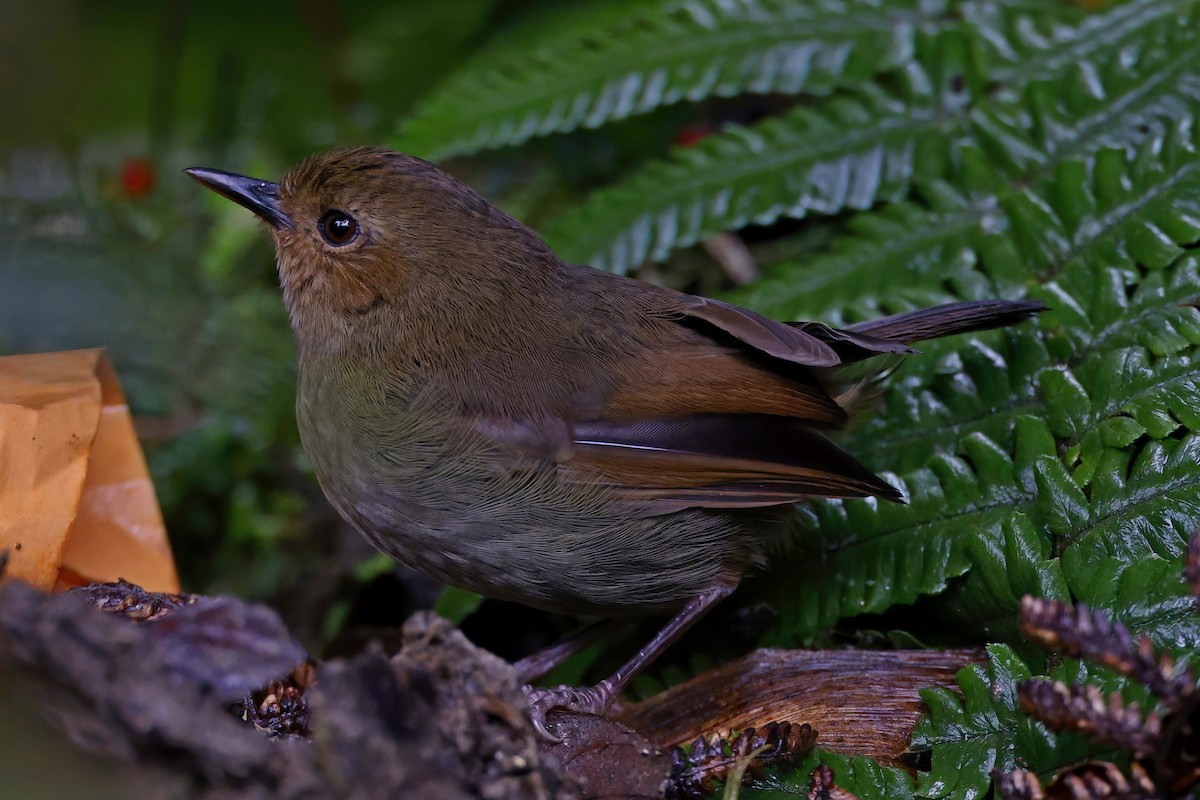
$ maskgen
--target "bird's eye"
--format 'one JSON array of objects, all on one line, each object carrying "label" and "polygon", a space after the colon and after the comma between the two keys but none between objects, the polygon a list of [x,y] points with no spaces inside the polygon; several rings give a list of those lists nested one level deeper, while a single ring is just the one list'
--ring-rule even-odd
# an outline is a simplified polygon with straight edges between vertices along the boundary
[{"label": "bird's eye", "polygon": [[322,236],[329,245],[337,247],[346,245],[354,241],[359,233],[359,226],[356,220],[344,211],[334,209],[325,213],[319,221],[318,226]]}]

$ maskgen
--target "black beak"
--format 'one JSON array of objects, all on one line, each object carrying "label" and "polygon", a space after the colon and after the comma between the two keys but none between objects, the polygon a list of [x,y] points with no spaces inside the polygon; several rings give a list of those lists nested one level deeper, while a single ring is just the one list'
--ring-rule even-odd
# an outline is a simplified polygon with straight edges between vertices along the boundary
[{"label": "black beak", "polygon": [[183,171],[208,188],[250,210],[275,228],[292,229],[291,219],[281,211],[278,184],[271,182],[247,177],[219,170],[203,168],[190,168]]}]

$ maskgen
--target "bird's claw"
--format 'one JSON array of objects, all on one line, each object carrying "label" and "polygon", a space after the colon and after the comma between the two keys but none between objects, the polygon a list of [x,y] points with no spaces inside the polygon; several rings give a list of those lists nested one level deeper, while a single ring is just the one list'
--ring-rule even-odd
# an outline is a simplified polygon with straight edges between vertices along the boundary
[{"label": "bird's claw", "polygon": [[606,680],[593,687],[579,687],[563,686],[548,688],[525,686],[524,690],[529,704],[529,712],[532,723],[539,735],[552,743],[562,743],[562,738],[551,732],[547,723],[547,716],[552,709],[576,713],[603,716],[612,703],[613,693]]}]

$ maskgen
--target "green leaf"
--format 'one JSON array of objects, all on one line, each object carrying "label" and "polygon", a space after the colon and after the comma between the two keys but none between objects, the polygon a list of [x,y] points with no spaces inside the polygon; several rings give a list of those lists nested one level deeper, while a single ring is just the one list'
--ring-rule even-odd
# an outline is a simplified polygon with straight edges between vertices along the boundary
[{"label": "green leaf", "polygon": [[1197,614],[1194,600],[1182,579],[1182,559],[1166,559],[1154,556],[1134,560],[1112,556],[1091,559],[1085,562],[1069,550],[1063,561],[1065,570],[1069,573],[1072,594],[1081,602],[1091,607],[1107,609],[1133,630],[1146,633],[1159,647],[1195,649],[1200,639],[1200,618]]},{"label": "green leaf", "polygon": [[[895,204],[848,221],[851,235],[834,243],[830,254],[808,262],[779,264],[767,276],[732,298],[771,316],[786,319],[859,319],[880,314],[880,298],[887,298],[887,308],[900,309],[959,296],[978,297],[997,291],[993,281],[1007,286],[1026,282],[1081,243],[1071,237],[1085,237],[1110,228],[1097,212],[1102,206],[1118,213],[1131,211],[1104,200],[1122,192],[1120,182],[1129,168],[1119,150],[1091,157],[1100,146],[1125,147],[1145,141],[1169,140],[1192,125],[1199,90],[1197,73],[1189,68],[1200,41],[1196,2],[1155,3],[1121,5],[1093,20],[1113,22],[1111,30],[1096,37],[1089,55],[1098,60],[1072,64],[1066,76],[1044,81],[1047,88],[1027,97],[1008,91],[975,111],[976,129],[989,117],[1010,119],[1015,129],[1002,138],[1010,149],[1035,154],[1031,157],[1004,156],[1000,142],[976,152],[969,138],[963,141],[963,168],[956,185],[940,182],[917,188],[913,203]],[[1188,194],[1173,193],[1174,202],[1185,207],[1163,213],[1151,224],[1179,244],[1196,241],[1197,218]],[[1130,28],[1166,37],[1159,47],[1130,48]],[[1051,274],[1044,301],[1061,313],[1070,310]],[[1032,231],[1052,234],[1058,248],[1038,253]],[[1046,119],[1040,141],[1030,139],[1022,125]],[[1045,196],[1031,197],[1024,193],[1031,180],[1046,182]],[[1079,117],[1069,116],[1063,97],[1086,103]],[[1057,211],[1058,221],[1038,214],[1048,202]],[[1166,153],[1163,166],[1169,171],[1177,159]],[[1069,294],[1091,291],[1078,285]],[[1128,252],[1112,254],[1128,260]]]},{"label": "green leaf", "polygon": [[[1027,35],[1039,29],[1029,16],[1053,19],[1058,6],[1030,11],[1019,7],[972,17],[973,24],[918,37],[914,61],[895,71],[883,96],[868,84],[861,97],[834,96],[748,128],[733,128],[688,151],[677,151],[613,186],[592,193],[582,206],[549,223],[546,236],[564,257],[620,272],[724,230],[813,213],[832,214],[906,196],[917,185],[944,175],[948,164],[959,164],[967,178],[977,148],[986,157],[988,175],[998,172],[1023,179],[1072,155],[1089,153],[1101,144],[1141,140],[1167,129],[1192,103],[1198,85],[1187,66],[1197,46],[1200,17],[1194,5],[1157,1],[1117,7],[1078,27],[1054,26],[1050,37]],[[1025,223],[1016,227],[1019,251],[1036,264],[1038,250],[1062,252],[1067,241],[1040,238],[1054,231],[1037,225],[1041,209],[1017,201],[1006,214]],[[988,61],[1011,60],[1003,80],[985,79]],[[1145,57],[1130,59],[1130,42],[1154,41]],[[970,214],[985,227],[992,206],[982,201]],[[1143,247],[1155,247],[1153,235],[1144,235]]]},{"label": "green leaf", "polygon": [[544,14],[524,29],[501,35],[492,47],[486,48],[443,83],[405,124],[397,144],[400,149],[434,159],[523,142],[531,137],[591,127],[679,102],[749,93],[827,93],[836,87],[854,85],[910,60],[916,31],[945,21],[947,0],[834,0],[817,4],[772,0],[725,2],[714,0],[632,3],[620,0],[586,4],[567,12]]},{"label": "green leaf", "polygon": [[451,586],[445,586],[442,591],[434,608],[435,613],[450,621],[453,625],[459,625],[472,613],[476,610],[483,601],[483,597],[477,593]]},{"label": "green leaf", "polygon": [[903,198],[918,172],[930,178],[942,172],[941,159],[947,145],[942,137],[940,115],[926,89],[915,81],[910,97],[902,98],[868,87],[859,93],[841,95],[815,108],[802,106],[783,116],[770,118],[751,128],[736,127],[707,138],[691,149],[673,149],[671,160],[655,162],[626,181],[592,194],[581,208],[552,222],[545,230],[547,240],[564,258],[619,272],[649,259],[660,260],[677,247],[687,245],[720,231],[750,224],[767,224],[782,216],[800,218],[811,212],[830,214],[846,209],[865,209],[882,200]]},{"label": "green leaf", "polygon": [[899,768],[882,766],[872,759],[845,755],[833,752],[817,749],[804,758],[798,765],[788,771],[772,770],[766,778],[755,782],[751,788],[742,790],[741,797],[745,800],[790,800],[806,796],[811,786],[812,771],[819,765],[827,765],[834,772],[834,785],[849,792],[860,800],[902,800],[913,797],[914,781],[907,772]]},{"label": "green leaf", "polygon": [[956,678],[962,696],[941,687],[922,690],[921,696],[930,712],[918,722],[913,734],[912,745],[915,749],[932,749],[932,770],[919,781],[917,796],[934,800],[949,798],[972,800],[982,797],[991,785],[991,772],[995,769],[1010,771],[1016,766],[1015,739],[1020,714],[1016,688],[1018,682],[1031,677],[1030,669],[1006,646],[998,645],[988,648],[988,665],[971,665],[960,670]]},{"label": "green leaf", "polygon": [[1190,434],[1181,439],[1150,440],[1142,448],[1107,451],[1092,482],[1088,523],[1073,533],[1071,546],[1064,555],[1068,575],[1074,558],[1085,564],[1091,559],[1115,555],[1127,559],[1153,555],[1171,559],[1179,558],[1186,549],[1188,539],[1200,516],[1200,475],[1195,468],[1200,451],[1200,435]]},{"label": "green leaf", "polygon": [[[1033,487],[1019,483],[1028,448],[1039,447],[1044,438],[1027,429],[1016,458],[980,436],[975,437],[975,463],[948,454],[935,457],[927,468],[905,475],[903,481],[894,481],[905,490],[909,504],[882,509],[875,499],[820,502],[803,521],[794,558],[780,559],[769,582],[773,602],[779,613],[773,645],[805,640],[845,616],[883,611],[893,605],[913,602],[921,595],[943,592],[950,579],[963,575],[980,549],[990,549],[980,538],[1003,541],[1005,521],[1036,498]],[[796,564],[804,564],[804,581],[785,574],[794,571]]]},{"label": "green leaf", "polygon": [[[1016,241],[1018,231],[1035,223],[1026,218],[998,227],[992,238],[1012,246],[989,248],[989,253],[1062,247],[1049,262],[1057,309],[1024,329],[960,342],[931,342],[924,354],[910,358],[904,374],[887,397],[887,412],[853,432],[846,445],[877,469],[895,469],[911,503],[906,508],[866,501],[817,502],[800,538],[805,581],[777,573],[779,620],[772,642],[805,641],[846,615],[875,612],[946,588],[954,577],[979,569],[967,583],[982,593],[970,602],[957,591],[945,608],[965,620],[984,618],[991,633],[1015,641],[1013,597],[1003,597],[996,576],[1023,562],[1024,579],[1012,575],[1012,589],[1062,594],[1063,580],[1074,591],[1100,557],[1177,559],[1200,516],[1197,435],[1190,430],[1199,401],[1196,362],[1197,311],[1185,303],[1196,285],[1196,260],[1189,251],[1154,271],[1144,270],[1126,243],[1151,220],[1188,244],[1196,230],[1167,221],[1200,218],[1200,156],[1188,127],[1125,155],[1105,149],[1068,174],[1089,176],[1082,188],[1095,202],[1069,220],[1054,196],[1058,181],[1020,188],[1006,205],[1039,210],[1037,243]],[[1135,622],[1161,641],[1179,637],[1181,585],[1177,583]],[[1006,537],[1035,534],[1041,553],[1062,554],[1061,573],[1044,562],[1052,556],[1026,556],[1011,564]],[[987,293],[1005,294],[1004,285]]]},{"label": "green leaf", "polygon": [[996,50],[991,102],[980,104],[972,119],[979,142],[989,143],[1014,172],[1027,172],[1036,164],[1050,164],[1090,154],[1098,146],[1118,145],[1163,134],[1177,118],[1191,114],[1200,88],[1200,75],[1193,68],[1200,44],[1196,32],[1197,6],[1192,0],[1147,0],[1117,4],[1074,25],[1065,25],[1052,14],[1011,15],[992,13],[980,32]]},{"label": "green leaf", "polygon": [[1068,538],[1087,524],[1089,515],[1089,502],[1082,490],[1067,472],[1063,464],[1056,457],[1042,456],[1034,467],[1038,490],[1037,505],[1039,518],[1051,536]]},{"label": "green leaf", "polygon": [[1070,596],[1060,561],[1051,557],[1051,536],[1034,525],[1030,517],[1018,514],[1002,524],[996,535],[977,537],[968,541],[967,548],[972,567],[961,582],[947,595],[945,602],[952,616],[964,621],[988,639],[1018,642],[1020,638],[1016,625],[1016,615],[1021,598],[1026,595],[1065,600]]},{"label": "green leaf", "polygon": [[[917,722],[912,739],[912,750],[931,750],[933,768],[919,779],[916,795],[924,798],[973,800],[990,791],[992,770],[1030,769],[1045,780],[1064,766],[1077,763],[1101,753],[1103,746],[1092,744],[1079,734],[1054,733],[1019,709],[1017,684],[1034,677],[1029,667],[1008,646],[989,646],[987,663],[967,666],[957,673],[958,693],[938,686],[920,692],[928,712]],[[1045,678],[1069,684],[1092,684],[1105,696],[1118,692],[1126,703],[1137,703],[1142,709],[1154,705],[1147,689],[1120,676],[1108,669],[1069,659],[1051,669]]]}]

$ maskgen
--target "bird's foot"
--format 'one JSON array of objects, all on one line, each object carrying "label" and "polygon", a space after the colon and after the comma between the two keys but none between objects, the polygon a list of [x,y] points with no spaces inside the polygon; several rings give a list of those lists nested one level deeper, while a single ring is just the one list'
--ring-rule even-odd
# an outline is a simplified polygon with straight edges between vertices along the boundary
[{"label": "bird's foot", "polygon": [[558,743],[563,739],[551,732],[547,723],[547,716],[551,710],[560,710],[576,713],[603,716],[612,704],[615,696],[611,682],[606,680],[592,687],[579,687],[563,686],[548,688],[525,686],[524,690],[528,700],[530,717],[536,731],[547,740]]}]

